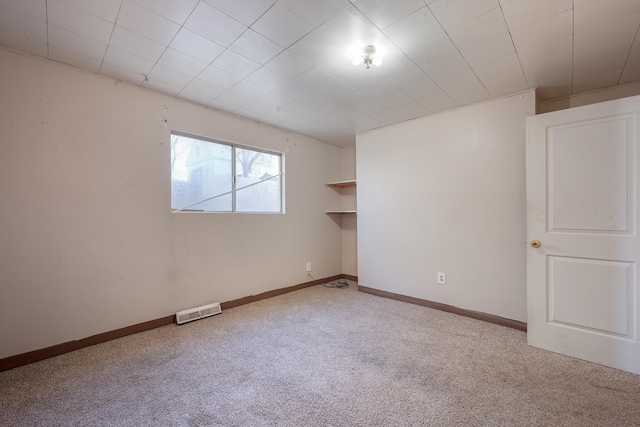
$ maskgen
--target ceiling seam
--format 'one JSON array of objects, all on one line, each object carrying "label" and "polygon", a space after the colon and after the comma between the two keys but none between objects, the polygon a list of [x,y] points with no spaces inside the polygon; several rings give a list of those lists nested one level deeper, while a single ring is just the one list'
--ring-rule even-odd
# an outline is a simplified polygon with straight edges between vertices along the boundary
[{"label": "ceiling seam", "polygon": [[634,47],[636,43],[640,43],[640,37],[639,39],[640,29],[640,24],[636,30],[636,33],[633,41],[631,44],[630,48],[620,73],[620,75],[617,81],[617,85],[620,85],[621,80],[630,57]]},{"label": "ceiling seam", "polygon": [[47,44],[46,42],[47,52],[47,58],[50,59],[50,55],[49,50],[50,49],[49,44],[49,22],[48,18],[49,0],[45,0],[45,14],[46,30]]},{"label": "ceiling seam", "polygon": [[[458,47],[455,43],[451,38],[448,31],[444,27],[436,15],[431,9],[428,4],[427,7],[446,35],[449,40],[455,48],[458,53],[463,60],[474,75],[483,87],[487,93],[491,97],[488,91],[468,62]],[[458,106],[462,106],[464,104],[461,104],[450,96],[448,92],[443,89],[437,82],[437,81],[432,79],[435,84]],[[458,24],[456,27],[470,21],[471,20]],[[477,16],[483,16],[484,14]],[[485,13],[489,13],[489,11]]]},{"label": "ceiling seam", "polygon": [[[188,83],[181,88],[179,92],[175,96],[177,97],[192,83],[210,66],[224,53],[229,49],[221,45],[220,45],[223,49],[223,51],[209,62],[205,68],[191,78]],[[160,59],[169,48],[170,45],[180,31],[180,30],[185,29],[191,31],[189,28],[184,27],[184,25],[190,18],[197,7],[197,6],[203,2],[200,0],[195,5],[193,9],[180,26],[180,29],[168,44],[163,53],[159,59]],[[211,5],[205,2],[206,5],[212,7],[217,11],[239,23],[244,26],[244,25],[229,15]],[[247,32],[250,27],[245,27],[246,29],[228,45],[230,46],[238,40],[241,36]],[[231,87],[226,89],[221,93],[217,96],[212,98],[208,103],[207,101],[207,106],[211,102],[231,88]],[[216,44],[218,43],[203,36],[200,36]],[[261,15],[261,16],[273,7],[273,4]],[[157,65],[157,61],[152,69]],[[232,86],[233,88],[237,83]],[[194,32],[194,34],[200,35],[198,34]],[[184,55],[191,56],[186,54]]]},{"label": "ceiling seam", "polygon": [[121,0],[120,4],[116,18],[113,24],[113,27],[108,41],[106,47],[105,52],[101,61],[100,66],[99,73],[101,73],[105,58],[110,46],[111,40],[115,31],[117,21],[119,16],[122,9],[122,7],[123,1]]},{"label": "ceiling seam", "polygon": [[575,60],[575,0],[572,0],[572,36],[571,57],[572,61],[571,62],[571,87],[570,94],[574,94],[574,90]]},{"label": "ceiling seam", "polygon": [[519,63],[520,69],[525,80],[525,85],[526,83],[527,88],[530,88],[529,82],[523,67],[522,64],[519,54],[514,42],[511,30],[504,15],[504,11],[501,3],[499,6],[504,20],[507,27],[508,33],[515,53]]},{"label": "ceiling seam", "polygon": [[[394,45],[399,51],[403,53],[408,60],[412,63],[441,90],[448,96],[454,102],[458,103],[450,97],[428,74],[402,49],[395,43],[392,39],[385,35],[383,29],[381,29],[364,14],[356,5],[357,4],[352,3],[352,6],[368,21]],[[410,14],[395,21],[384,28],[386,28],[414,13],[425,8],[433,15],[429,7],[425,1],[425,6],[421,7],[415,11]],[[403,93],[410,97],[413,101],[417,103],[423,107],[428,111],[433,114],[434,112],[407,93],[400,89],[399,90]],[[374,120],[378,120],[376,118],[364,113],[362,113]],[[396,111],[390,108],[385,105],[385,107],[391,110]],[[437,19],[434,14],[434,18]],[[347,86],[349,86],[346,82]]]}]

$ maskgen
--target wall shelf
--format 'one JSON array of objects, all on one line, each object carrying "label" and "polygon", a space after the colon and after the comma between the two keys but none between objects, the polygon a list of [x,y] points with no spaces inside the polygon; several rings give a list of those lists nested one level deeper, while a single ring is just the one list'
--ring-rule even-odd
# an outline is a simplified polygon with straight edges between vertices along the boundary
[{"label": "wall shelf", "polygon": [[357,214],[357,211],[355,210],[335,210],[331,211],[326,211],[326,214]]},{"label": "wall shelf", "polygon": [[[356,180],[342,180],[344,181],[339,181],[327,183],[324,185],[327,187],[333,188],[337,190],[340,190],[348,188],[356,188]],[[343,215],[343,214],[354,215],[358,212],[354,209],[344,209],[342,210],[332,210],[326,211],[327,216],[328,215],[336,214]]]},{"label": "wall shelf", "polygon": [[326,187],[339,188],[357,187],[356,186],[356,180],[346,180],[344,181],[340,181],[328,183],[325,184]]}]

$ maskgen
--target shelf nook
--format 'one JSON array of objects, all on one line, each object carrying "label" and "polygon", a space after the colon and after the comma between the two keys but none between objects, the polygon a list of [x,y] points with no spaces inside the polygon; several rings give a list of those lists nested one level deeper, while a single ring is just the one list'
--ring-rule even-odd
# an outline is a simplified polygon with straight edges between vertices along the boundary
[{"label": "shelf nook", "polygon": [[[324,184],[327,187],[338,189],[348,188],[352,188],[356,187],[356,180],[343,180],[345,181],[340,181],[328,183]],[[346,210],[329,210],[325,212],[327,215],[336,214],[357,214],[357,211],[354,209],[350,209]]]}]

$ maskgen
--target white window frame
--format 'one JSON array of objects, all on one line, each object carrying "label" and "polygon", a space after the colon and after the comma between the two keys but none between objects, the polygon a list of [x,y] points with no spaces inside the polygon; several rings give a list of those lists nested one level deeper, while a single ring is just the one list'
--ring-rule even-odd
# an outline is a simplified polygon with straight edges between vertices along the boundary
[{"label": "white window frame", "polygon": [[[232,199],[232,207],[230,211],[205,210],[197,209],[189,209],[189,206],[177,209],[171,208],[172,213],[210,213],[217,214],[221,213],[234,214],[285,214],[285,209],[284,162],[285,158],[284,153],[251,146],[239,144],[235,143],[178,131],[171,131],[171,136],[176,135],[204,142],[208,142],[231,147],[231,164],[232,186],[231,191],[221,194],[216,195],[208,199],[198,202],[198,204],[208,200],[226,195],[231,193]],[[236,149],[244,149],[276,156],[280,157],[280,169],[279,174],[266,179],[242,187],[237,189],[236,162]],[[280,194],[280,207],[279,211],[237,211],[236,206],[236,194],[238,190],[242,190],[261,183],[280,176],[280,184],[279,188]],[[172,174],[172,170],[170,170],[170,175]],[[173,200],[170,200],[171,205]]]}]

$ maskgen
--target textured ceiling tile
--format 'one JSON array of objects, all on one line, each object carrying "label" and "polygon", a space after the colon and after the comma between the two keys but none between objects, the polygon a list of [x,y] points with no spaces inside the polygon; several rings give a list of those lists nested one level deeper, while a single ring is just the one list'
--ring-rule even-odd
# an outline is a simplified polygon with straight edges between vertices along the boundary
[{"label": "textured ceiling tile", "polygon": [[47,5],[48,23],[85,37],[89,38],[104,44],[108,44],[114,27],[112,23],[71,6],[58,0],[48,0]]},{"label": "textured ceiling tile", "polygon": [[354,45],[361,45],[362,41],[379,32],[379,30],[353,6],[349,6],[317,29],[332,41],[336,45],[347,49]]},{"label": "textured ceiling tile", "polygon": [[403,105],[397,106],[393,108],[393,110],[407,119],[412,119],[428,115],[430,112],[429,110],[420,104],[413,100]]},{"label": "textured ceiling tile", "polygon": [[183,88],[158,80],[154,79],[148,79],[143,82],[141,86],[150,89],[173,96],[176,96]]},{"label": "textured ceiling tile", "polygon": [[181,90],[177,95],[178,98],[182,99],[198,104],[203,105],[207,104],[213,100],[213,98],[206,95],[200,92],[195,92],[190,90],[186,89]]},{"label": "textured ceiling tile", "polygon": [[510,32],[530,25],[566,11],[572,9],[572,0],[538,0],[534,1],[526,0],[515,0],[503,5],[502,10]]},{"label": "textured ceiling tile", "polygon": [[440,87],[449,94],[453,89],[458,89],[462,87],[467,87],[478,83],[478,78],[475,74],[471,69],[468,68],[462,72],[436,81],[439,87]]},{"label": "textured ceiling tile", "polygon": [[171,48],[168,48],[162,55],[157,63],[179,71],[191,76],[196,76],[206,68],[208,64],[181,52]]},{"label": "textured ceiling tile", "polygon": [[[440,75],[434,70],[447,68],[449,63],[455,58],[461,59],[459,51],[446,33],[442,32],[434,35],[423,40],[421,44],[412,49],[404,51],[413,62],[426,71],[436,75]],[[439,62],[445,62],[442,64]]]},{"label": "textured ceiling tile", "polygon": [[216,67],[243,78],[247,76],[259,68],[260,65],[230,50],[226,50],[213,61],[212,65]]},{"label": "textured ceiling tile", "polygon": [[573,15],[572,11],[568,11],[512,32],[512,38],[517,51],[527,50],[564,37],[573,33]]},{"label": "textured ceiling tile", "polygon": [[388,108],[380,112],[373,114],[372,117],[379,122],[382,126],[386,126],[404,121],[407,119],[396,112]]},{"label": "textured ceiling tile", "polygon": [[544,99],[548,99],[567,95],[571,93],[572,85],[572,53],[573,37],[570,35],[564,37],[534,48],[529,50],[517,52],[528,83],[530,87],[537,87],[540,96]]},{"label": "textured ceiling tile", "polygon": [[186,28],[182,28],[178,33],[171,43],[170,47],[206,63],[210,63],[226,49],[218,44]]},{"label": "textured ceiling tile", "polygon": [[259,85],[246,80],[239,81],[239,83],[232,87],[232,90],[237,93],[254,98],[258,98],[264,95],[270,91],[270,89],[263,87]]},{"label": "textured ceiling tile", "polygon": [[[164,0],[160,1],[156,0],[132,0],[136,3],[178,24],[182,25],[189,16],[196,6],[199,0]],[[119,2],[122,0],[112,0],[111,1]],[[81,1],[85,2],[87,0],[74,0],[77,1]]]},{"label": "textured ceiling tile", "polygon": [[350,4],[347,0],[325,0],[321,1],[315,0],[280,0],[279,2],[288,10],[312,27],[315,28],[324,23],[335,16]]},{"label": "textured ceiling tile", "polygon": [[190,75],[181,72],[172,68],[170,68],[160,64],[156,64],[151,71],[148,78],[161,81],[178,87],[182,89],[192,81],[194,77]]},{"label": "textured ceiling tile", "polygon": [[71,51],[54,45],[49,45],[49,55],[50,59],[70,65],[86,70],[98,73],[101,66],[101,61],[79,53],[75,51]]},{"label": "textured ceiling tile", "polygon": [[615,58],[615,60],[624,62],[627,58],[635,37],[638,33],[638,29],[640,26],[640,14],[636,14],[611,22],[607,22],[602,24],[574,34],[574,65],[581,65],[585,63],[604,62],[608,62]]},{"label": "textured ceiling tile", "polygon": [[409,90],[412,88],[419,87],[423,86],[431,81],[431,80],[420,68],[416,67],[415,68],[411,68],[409,72],[402,74],[396,76],[388,81],[392,85],[400,90],[404,91]]},{"label": "textured ceiling tile", "polygon": [[503,96],[518,92],[523,91],[529,88],[521,68],[517,70],[513,71],[493,77],[480,80],[491,96],[497,97],[498,96]]},{"label": "textured ceiling tile", "polygon": [[242,107],[258,97],[246,94],[242,94],[233,90],[233,88],[226,91],[222,94],[217,97],[216,100],[224,102],[235,106],[239,108]]},{"label": "textured ceiling tile", "polygon": [[439,80],[462,72],[468,70],[468,65],[460,54],[454,54],[454,55],[441,59],[430,61],[427,63],[419,63],[422,70],[433,80]]},{"label": "textured ceiling tile", "polygon": [[487,13],[449,30],[448,33],[451,39],[460,50],[468,49],[491,40],[508,33],[508,30],[500,9],[495,9]]},{"label": "textured ceiling tile", "polygon": [[261,86],[266,87],[272,90],[276,88],[289,81],[289,78],[277,72],[266,67],[261,67],[246,78],[246,80],[260,85]]},{"label": "textured ceiling tile", "polygon": [[47,57],[47,24],[43,21],[38,20],[32,17],[1,6],[0,7],[0,44],[8,46],[34,55],[38,55],[42,57]]},{"label": "textured ceiling tile", "polygon": [[220,0],[204,0],[209,4],[248,27],[250,26],[272,6],[278,0],[244,0],[240,1]]},{"label": "textured ceiling tile", "polygon": [[216,98],[207,104],[209,107],[225,112],[232,113],[238,110],[238,106],[224,101]]},{"label": "textured ceiling tile", "polygon": [[640,80],[640,33],[636,36],[635,41],[630,51],[621,76],[620,83],[633,82],[631,81]]},{"label": "textured ceiling tile", "polygon": [[104,63],[110,64],[112,66],[122,68],[130,72],[136,73],[144,77],[149,74],[154,65],[154,61],[148,60],[121,50],[111,46],[107,50],[104,59]]},{"label": "textured ceiling tile", "polygon": [[473,70],[481,81],[505,74],[518,71],[522,72],[522,71],[518,56],[513,54],[494,61],[488,62],[472,67]]},{"label": "textured ceiling tile", "polygon": [[200,93],[209,98],[209,101],[216,97],[225,92],[226,88],[217,85],[203,80],[202,79],[196,78],[189,83],[184,89],[188,91]]},{"label": "textured ceiling tile", "polygon": [[276,108],[272,105],[264,102],[259,99],[256,99],[246,104],[243,108],[256,113],[261,114],[269,114]]},{"label": "textured ceiling tile", "polygon": [[281,74],[291,78],[296,76],[314,67],[313,62],[307,59],[300,58],[300,57],[289,51],[285,50],[265,65],[266,67],[280,73]]},{"label": "textured ceiling tile", "polygon": [[497,0],[436,0],[428,5],[428,6],[440,23],[445,29],[449,29],[478,17],[500,6]]},{"label": "textured ceiling tile", "polygon": [[[3,6],[15,12],[23,14],[41,21],[46,21],[47,17],[46,0],[32,0],[28,1],[22,0],[0,0],[0,6]],[[0,11],[6,12],[0,8]]]},{"label": "textured ceiling tile", "polygon": [[377,0],[360,0],[354,3],[357,8],[380,29],[382,29],[426,6],[423,0],[397,0],[393,1]]},{"label": "textured ceiling tile", "polygon": [[619,80],[621,73],[608,67],[596,67],[601,64],[596,62],[593,66],[577,67],[574,69],[573,78],[573,84],[572,91],[577,92],[589,91],[595,89],[604,88],[615,85]]},{"label": "textured ceiling tile", "polygon": [[[123,0],[102,0],[98,1],[76,0],[61,0],[65,3],[73,7],[84,11],[90,14],[103,19],[112,23],[115,23]],[[31,0],[27,1],[21,0],[25,3],[32,3]]]},{"label": "textured ceiling tile", "polygon": [[124,68],[107,63],[103,62],[101,66],[100,73],[107,76],[120,80],[128,82],[135,85],[140,85],[144,82],[145,76],[139,73],[133,72]]},{"label": "textured ceiling tile", "polygon": [[444,30],[428,8],[422,8],[385,29],[385,33],[399,48],[408,53],[418,49],[435,36],[440,36],[445,34]]},{"label": "textured ceiling tile", "polygon": [[231,50],[260,64],[264,64],[280,53],[284,48],[272,41],[250,29],[249,29],[240,36],[230,47]]},{"label": "textured ceiling tile", "polygon": [[189,17],[183,26],[202,36],[224,47],[228,47],[234,41],[245,31],[247,27],[204,2],[200,2]]},{"label": "textured ceiling tile", "polygon": [[575,6],[575,26],[574,30],[577,32],[583,31],[593,27],[602,25],[608,22],[613,22],[631,15],[640,13],[640,1],[636,0],[594,0]]},{"label": "textured ceiling tile", "polygon": [[274,106],[281,106],[289,103],[295,101],[285,95],[281,94],[276,91],[272,91],[263,96],[259,98],[261,101]]},{"label": "textured ceiling tile", "polygon": [[259,33],[283,47],[287,47],[295,42],[311,31],[313,27],[299,18],[279,3],[277,3],[272,7],[250,27],[255,31]]},{"label": "textured ceiling tile", "polygon": [[458,106],[458,104],[434,82],[432,82],[420,87],[414,89],[407,94],[411,97],[433,113],[447,110]]},{"label": "textured ceiling tile", "polygon": [[[86,57],[90,59],[96,60],[100,63],[105,55],[107,47],[106,45],[59,28],[54,26],[50,26],[48,34],[49,36],[49,44],[66,50],[66,51],[75,53],[77,55]],[[58,58],[51,58],[63,62]],[[93,68],[91,71],[95,71]]]},{"label": "textured ceiling tile", "polygon": [[460,105],[467,105],[478,102],[486,100],[490,98],[490,96],[485,87],[479,82],[463,87],[456,88],[446,92]]},{"label": "textured ceiling tile", "polygon": [[497,60],[516,53],[510,34],[505,34],[496,38],[468,49],[462,49],[462,55],[472,68],[478,65]]},{"label": "textured ceiling tile", "polygon": [[155,62],[158,60],[166,48],[166,46],[130,31],[121,27],[116,26],[112,35],[109,46],[111,46],[147,60]]},{"label": "textured ceiling tile", "polygon": [[133,32],[155,41],[164,45],[168,45],[180,29],[179,25],[129,0],[124,0],[116,24]]},{"label": "textured ceiling tile", "polygon": [[238,83],[242,79],[236,75],[235,75],[211,65],[210,65],[197,77],[206,82],[211,83],[224,88],[227,89]]}]

